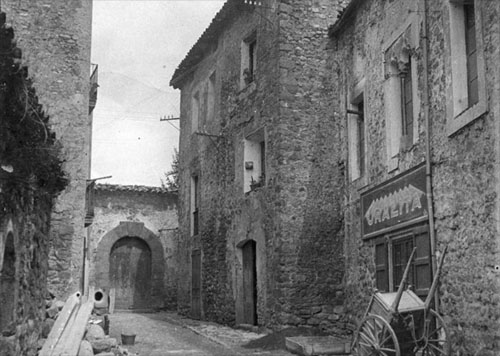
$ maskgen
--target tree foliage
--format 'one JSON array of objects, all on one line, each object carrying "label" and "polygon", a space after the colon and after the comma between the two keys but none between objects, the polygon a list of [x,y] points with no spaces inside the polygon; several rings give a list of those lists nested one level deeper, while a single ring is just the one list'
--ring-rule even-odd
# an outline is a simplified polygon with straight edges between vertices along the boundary
[{"label": "tree foliage", "polygon": [[174,148],[174,153],[172,157],[173,159],[171,167],[169,171],[165,173],[165,179],[161,181],[161,187],[169,191],[178,191],[179,187],[179,154],[178,149]]}]

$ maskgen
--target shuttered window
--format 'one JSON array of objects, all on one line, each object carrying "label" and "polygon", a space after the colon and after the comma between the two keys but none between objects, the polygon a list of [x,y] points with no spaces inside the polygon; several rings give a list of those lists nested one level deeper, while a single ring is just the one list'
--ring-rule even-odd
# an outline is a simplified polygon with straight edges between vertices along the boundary
[{"label": "shuttered window", "polygon": [[387,235],[375,241],[376,286],[379,291],[386,292],[391,292],[396,291],[401,282],[406,265],[414,247],[417,248],[407,279],[407,283],[411,285],[417,295],[424,299],[428,293],[432,280],[432,275],[430,261],[430,242],[427,224],[405,231]]}]

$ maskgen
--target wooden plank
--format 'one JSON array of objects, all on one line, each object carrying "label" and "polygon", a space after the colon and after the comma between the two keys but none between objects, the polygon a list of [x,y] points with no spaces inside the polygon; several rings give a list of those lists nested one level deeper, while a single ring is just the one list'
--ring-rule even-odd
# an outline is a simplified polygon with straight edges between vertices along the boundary
[{"label": "wooden plank", "polygon": [[90,316],[94,306],[93,300],[91,299],[88,301],[79,308],[77,315],[67,333],[64,333],[64,338],[62,352],[59,354],[62,356],[76,356],[79,350],[81,342],[84,336]]},{"label": "wooden plank", "polygon": [[111,288],[109,292],[109,298],[110,298],[109,302],[109,306],[108,310],[109,314],[113,314],[114,313],[115,303],[115,288]]},{"label": "wooden plank", "polygon": [[60,339],[62,334],[68,323],[68,322],[75,311],[78,307],[80,300],[80,293],[78,292],[69,297],[66,302],[58,317],[53,326],[38,356],[51,356],[56,346]]},{"label": "wooden plank", "polygon": [[68,321],[65,327],[57,344],[56,344],[54,350],[53,348],[52,356],[61,356],[65,348],[65,343],[67,342],[69,333],[73,326],[77,316],[80,308],[81,308],[81,301],[76,307],[74,311]]}]

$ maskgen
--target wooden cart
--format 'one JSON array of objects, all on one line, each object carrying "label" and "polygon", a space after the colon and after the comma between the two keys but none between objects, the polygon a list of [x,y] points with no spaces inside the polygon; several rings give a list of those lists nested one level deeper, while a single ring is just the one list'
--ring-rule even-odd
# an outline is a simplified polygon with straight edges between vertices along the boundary
[{"label": "wooden cart", "polygon": [[442,256],[428,295],[424,303],[411,289],[404,290],[408,273],[416,248],[415,248],[410,257],[397,292],[386,293],[374,292],[364,317],[354,337],[352,347],[353,355],[360,356],[373,356],[377,355],[386,356],[451,356],[451,350],[447,328],[442,318],[431,306],[436,290],[443,261],[446,253],[446,248]]}]

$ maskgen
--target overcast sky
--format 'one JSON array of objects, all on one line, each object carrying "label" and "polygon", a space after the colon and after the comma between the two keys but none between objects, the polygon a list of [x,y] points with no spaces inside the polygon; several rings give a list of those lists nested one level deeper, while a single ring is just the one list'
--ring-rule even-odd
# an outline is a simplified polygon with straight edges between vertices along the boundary
[{"label": "overcast sky", "polygon": [[92,62],[99,65],[99,86],[98,97],[93,119],[92,179],[112,174],[113,178],[98,182],[107,183],[159,186],[166,172],[170,170],[174,150],[178,145],[179,121],[160,122],[160,117],[169,116],[179,117],[179,91],[171,89],[168,84],[177,66],[206,28],[225,1],[221,0],[93,0]]}]

